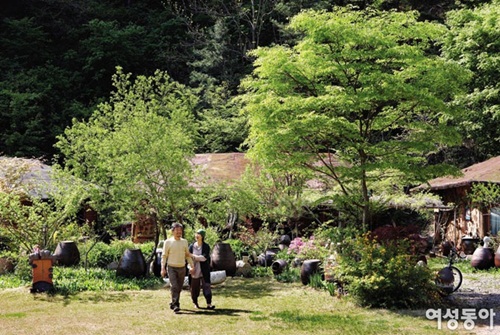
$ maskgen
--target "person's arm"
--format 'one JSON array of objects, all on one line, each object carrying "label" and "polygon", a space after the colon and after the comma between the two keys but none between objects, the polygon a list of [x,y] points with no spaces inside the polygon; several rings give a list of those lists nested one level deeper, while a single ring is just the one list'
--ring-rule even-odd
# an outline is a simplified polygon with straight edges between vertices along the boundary
[{"label": "person's arm", "polygon": [[196,255],[192,254],[192,257],[194,261],[199,262],[204,262],[206,261],[206,257],[202,255]]},{"label": "person's arm", "polygon": [[195,268],[194,267],[194,264],[192,256],[194,256],[189,252],[189,248],[186,240],[185,247],[185,257],[191,269]]},{"label": "person's arm", "polygon": [[163,246],[161,264],[161,273],[162,277],[164,277],[166,272],[165,267],[167,262],[169,251],[169,243],[165,239]]}]

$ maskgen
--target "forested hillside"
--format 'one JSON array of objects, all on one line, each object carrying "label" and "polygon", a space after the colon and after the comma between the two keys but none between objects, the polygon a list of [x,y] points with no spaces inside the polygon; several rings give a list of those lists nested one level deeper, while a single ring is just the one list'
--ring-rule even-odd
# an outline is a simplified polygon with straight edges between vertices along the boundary
[{"label": "forested hillside", "polygon": [[196,120],[200,123],[196,152],[225,152],[238,150],[247,136],[248,130],[245,116],[241,115],[239,102],[231,99],[237,95],[240,80],[251,73],[253,59],[248,52],[261,46],[292,45],[297,37],[283,29],[292,17],[304,9],[331,10],[333,6],[355,5],[361,8],[373,7],[380,10],[419,11],[421,19],[447,24],[450,34],[443,45],[435,46],[435,52],[460,62],[476,74],[469,87],[470,94],[460,100],[470,109],[470,114],[451,126],[460,128],[465,139],[462,146],[437,152],[433,159],[437,161],[458,161],[464,165],[500,153],[497,82],[499,67],[497,59],[500,52],[500,33],[496,27],[500,3],[488,1],[460,0],[421,1],[411,0],[324,0],[262,0],[258,1],[222,0],[106,0],[3,0],[0,8],[0,153],[9,156],[52,158],[57,152],[54,146],[57,138],[74,119],[87,120],[100,103],[108,100],[113,89],[112,78],[118,66],[131,75],[153,75],[156,69],[166,72],[172,79],[193,89],[199,99],[195,111]]}]

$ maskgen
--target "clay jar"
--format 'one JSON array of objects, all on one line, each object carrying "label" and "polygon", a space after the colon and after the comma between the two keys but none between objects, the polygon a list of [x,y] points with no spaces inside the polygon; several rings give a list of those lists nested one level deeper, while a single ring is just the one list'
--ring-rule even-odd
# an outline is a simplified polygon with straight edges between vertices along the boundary
[{"label": "clay jar", "polygon": [[117,270],[117,275],[125,277],[133,277],[137,278],[145,276],[147,271],[147,266],[143,255],[141,249],[125,249],[124,253],[119,262]]},{"label": "clay jar", "polygon": [[80,261],[80,255],[79,251],[75,242],[71,241],[63,241],[59,242],[55,250],[54,255],[55,259],[56,259],[58,264],[64,266],[70,266],[77,265]]},{"label": "clay jar", "polygon": [[481,247],[477,247],[472,256],[471,262],[471,266],[476,269],[480,270],[484,270],[488,269],[494,265],[494,258],[493,251],[489,248]]},{"label": "clay jar", "polygon": [[318,259],[312,259],[308,260],[305,260],[302,264],[301,269],[301,273],[300,275],[302,284],[304,285],[308,285],[309,284],[311,275],[320,272],[320,260]]},{"label": "clay jar", "polygon": [[462,237],[461,242],[462,240],[462,245],[464,253],[467,255],[472,255],[475,250],[476,246],[480,241],[480,239],[469,237]]},{"label": "clay jar", "polygon": [[495,267],[500,268],[500,245],[496,252],[494,256],[494,263]]},{"label": "clay jar", "polygon": [[286,268],[287,267],[287,263],[285,260],[281,259],[274,261],[271,266],[272,271],[274,275],[278,275],[282,273]]},{"label": "clay jar", "polygon": [[236,258],[234,252],[233,252],[230,244],[226,243],[217,243],[214,247],[211,256],[211,266],[214,271],[221,270],[225,270],[228,277],[229,276],[234,276],[236,272],[237,268],[236,263]]}]

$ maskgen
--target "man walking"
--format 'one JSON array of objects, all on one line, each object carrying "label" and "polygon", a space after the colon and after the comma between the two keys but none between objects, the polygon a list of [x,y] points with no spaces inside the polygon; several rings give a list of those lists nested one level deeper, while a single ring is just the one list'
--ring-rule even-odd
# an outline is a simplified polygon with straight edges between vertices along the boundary
[{"label": "man walking", "polygon": [[[188,243],[186,239],[182,238],[183,230],[182,224],[175,222],[171,228],[173,236],[167,239],[164,243],[161,264],[161,276],[164,277],[168,271],[169,282],[170,280],[171,300],[170,307],[177,314],[180,310],[180,295],[186,274],[186,260],[190,266],[190,273],[192,273],[194,269],[194,264],[188,248]],[[165,269],[165,265],[167,265],[167,269]]]}]

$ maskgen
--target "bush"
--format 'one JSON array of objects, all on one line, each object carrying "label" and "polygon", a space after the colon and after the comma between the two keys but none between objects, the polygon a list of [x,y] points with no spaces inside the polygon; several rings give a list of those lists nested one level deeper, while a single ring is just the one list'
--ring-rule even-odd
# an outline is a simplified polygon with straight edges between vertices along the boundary
[{"label": "bush", "polygon": [[244,254],[248,254],[248,250],[247,248],[241,240],[237,239],[229,239],[224,242],[227,243],[231,246],[231,248],[232,250],[235,255],[236,259],[242,259],[242,255]]},{"label": "bush", "polygon": [[318,240],[312,236],[307,240],[303,240],[300,236],[292,240],[287,250],[287,252],[289,255],[303,259],[318,259],[323,260],[329,255],[330,251]]},{"label": "bush", "polygon": [[71,295],[85,291],[113,291],[136,290],[156,288],[160,287],[164,284],[162,280],[156,277],[134,278],[127,278],[116,275],[116,271],[97,268],[91,268],[87,270],[83,268],[71,267],[54,267],[54,286],[56,294],[67,295]]},{"label": "bush", "polygon": [[94,242],[90,241],[84,244],[79,246],[81,257],[81,263],[85,262],[85,255],[88,249],[89,250],[87,258],[87,267],[95,267],[106,268],[111,262],[118,262],[123,255],[126,249],[140,248],[145,258],[152,254],[152,253],[155,248],[154,242],[149,242],[142,244],[135,244],[129,240],[115,240],[108,244],[101,242],[97,242],[94,246]]},{"label": "bush", "polygon": [[275,276],[276,281],[287,283],[298,282],[300,281],[300,269],[298,268],[293,268],[289,266],[287,266],[283,272]]},{"label": "bush", "polygon": [[363,306],[389,308],[412,308],[432,306],[439,300],[439,294],[437,288],[433,281],[435,275],[426,267],[416,266],[416,257],[408,254],[408,240],[379,243],[365,235],[359,238],[351,240],[343,249],[338,258],[338,265],[335,272],[339,279],[346,285],[349,293],[359,305]]}]

